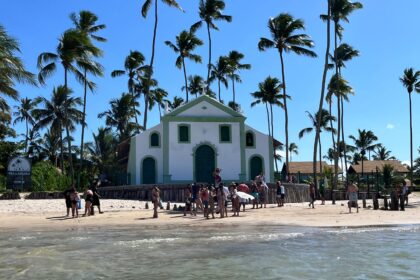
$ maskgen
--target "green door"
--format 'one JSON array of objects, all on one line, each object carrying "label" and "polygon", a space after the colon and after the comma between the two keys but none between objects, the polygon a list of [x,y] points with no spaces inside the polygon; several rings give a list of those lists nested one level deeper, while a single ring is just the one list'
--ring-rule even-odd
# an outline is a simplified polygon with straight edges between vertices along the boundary
[{"label": "green door", "polygon": [[215,169],[215,155],[214,151],[209,145],[203,145],[196,149],[195,156],[195,181],[202,183],[210,183],[214,182],[213,173]]},{"label": "green door", "polygon": [[263,170],[263,165],[261,157],[255,156],[251,158],[250,163],[250,180],[254,180],[256,176],[258,176]]},{"label": "green door", "polygon": [[154,159],[150,157],[143,159],[142,170],[142,183],[145,184],[155,184],[156,182],[156,163]]}]

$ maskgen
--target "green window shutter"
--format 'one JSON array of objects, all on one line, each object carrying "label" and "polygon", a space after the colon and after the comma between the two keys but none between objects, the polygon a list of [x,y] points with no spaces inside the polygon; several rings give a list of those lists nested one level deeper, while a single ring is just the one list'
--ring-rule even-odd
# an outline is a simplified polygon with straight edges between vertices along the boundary
[{"label": "green window shutter", "polygon": [[231,140],[231,131],[230,126],[224,125],[222,126],[220,126],[220,142],[230,142]]},{"label": "green window shutter", "polygon": [[179,126],[179,142],[189,142],[189,126],[188,126],[182,125],[184,126]]},{"label": "green window shutter", "polygon": [[160,146],[159,139],[159,134],[155,133],[152,133],[151,138],[150,136],[151,147],[158,147]]}]

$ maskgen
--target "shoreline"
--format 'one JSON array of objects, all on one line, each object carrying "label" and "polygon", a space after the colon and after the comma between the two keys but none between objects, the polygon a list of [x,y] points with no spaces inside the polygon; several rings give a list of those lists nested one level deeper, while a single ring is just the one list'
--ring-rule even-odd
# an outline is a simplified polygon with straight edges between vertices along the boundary
[{"label": "shoreline", "polygon": [[[232,213],[228,212],[229,217],[221,219],[215,214],[216,219],[205,220],[201,212],[194,216],[183,216],[183,212],[168,210],[159,210],[159,219],[152,219],[153,209],[144,209],[145,201],[119,200],[101,199],[101,208],[105,213],[100,215],[96,209],[96,215],[88,217],[72,218],[65,217],[66,211],[63,200],[8,200],[0,201],[0,231],[40,230],[55,230],[97,228],[110,228],[126,226],[142,228],[143,227],[153,227],[157,229],[165,227],[197,227],[201,228],[227,226],[282,226],[301,227],[334,228],[379,227],[414,225],[420,224],[420,194],[411,194],[406,211],[394,211],[374,210],[370,208],[359,208],[359,214],[354,207],[351,214],[348,214],[347,201],[338,201],[333,206],[330,201],[326,201],[326,205],[320,205],[320,201],[315,202],[315,209],[309,208],[307,203],[291,203],[281,207],[271,204],[267,205],[267,208],[253,209],[248,204],[245,212],[240,212],[240,217],[230,217]],[[367,200],[367,206],[371,206],[371,200]]]}]

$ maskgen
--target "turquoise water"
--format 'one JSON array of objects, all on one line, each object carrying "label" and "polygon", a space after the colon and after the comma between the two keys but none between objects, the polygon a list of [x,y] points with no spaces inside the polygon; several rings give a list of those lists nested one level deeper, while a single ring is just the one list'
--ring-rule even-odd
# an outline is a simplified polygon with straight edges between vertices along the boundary
[{"label": "turquoise water", "polygon": [[40,231],[24,232],[0,231],[0,279],[207,279],[237,278],[242,279],[420,279],[420,226],[411,226],[380,228],[327,229],[273,226],[203,228],[173,227],[141,227],[104,229],[100,228],[80,229],[76,228],[65,231]]}]

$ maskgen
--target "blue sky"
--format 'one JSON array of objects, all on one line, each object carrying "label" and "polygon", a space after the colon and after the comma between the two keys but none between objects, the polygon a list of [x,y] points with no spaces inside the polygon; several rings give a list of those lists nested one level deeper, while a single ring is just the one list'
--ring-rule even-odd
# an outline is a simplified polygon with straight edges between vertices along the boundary
[{"label": "blue sky", "polygon": [[[409,159],[409,135],[408,96],[399,79],[406,67],[420,68],[420,39],[418,35],[420,0],[388,1],[365,0],[363,9],[355,12],[350,18],[350,24],[345,24],[344,41],[360,51],[361,56],[351,61],[343,71],[343,75],[354,89],[355,95],[350,97],[350,103],[345,104],[345,133],[356,135],[358,128],[373,130],[381,142],[399,159],[405,161]],[[212,31],[213,59],[236,49],[245,55],[243,62],[252,64],[252,70],[240,72],[243,83],[236,86],[237,99],[247,117],[247,123],[263,132],[267,132],[265,109],[261,107],[249,107],[252,100],[250,93],[256,90],[258,84],[268,76],[281,77],[279,57],[276,51],[259,52],[257,46],[260,37],[268,37],[267,20],[285,11],[304,20],[307,34],[314,40],[319,57],[315,59],[288,54],[285,58],[286,82],[292,99],[289,103],[290,141],[299,145],[299,156],[293,156],[293,160],[310,160],[313,146],[313,134],[298,140],[298,132],[311,124],[304,111],[315,112],[318,105],[326,40],[325,25],[318,16],[326,10],[326,0],[272,0],[256,1],[246,0],[226,0],[225,14],[234,16],[232,23],[218,22],[219,31]],[[98,127],[105,125],[104,119],[97,119],[97,114],[108,109],[109,100],[120,96],[126,89],[126,78],[110,78],[113,69],[122,69],[124,60],[130,50],[140,50],[149,61],[150,56],[153,22],[152,12],[146,20],[141,17],[140,10],[143,1],[89,0],[56,1],[46,0],[29,1],[16,0],[3,2],[0,23],[7,29],[8,33],[19,40],[22,52],[21,56],[30,71],[37,73],[36,64],[37,56],[42,52],[55,50],[59,36],[68,28],[72,27],[68,14],[85,9],[94,12],[107,27],[101,34],[109,41],[100,45],[105,55],[100,61],[105,66],[105,77],[94,80],[98,85],[98,92],[89,95],[87,104],[88,140]],[[174,66],[176,55],[162,42],[166,40],[174,41],[176,35],[198,20],[198,0],[178,0],[185,13],[161,4],[156,50],[155,75],[161,87],[167,90],[171,97],[185,95],[180,89],[184,82],[182,72]],[[18,85],[21,97],[50,96],[53,87],[63,83],[63,75],[61,69],[47,81],[47,86],[38,88]],[[414,149],[420,146],[420,112],[420,94],[413,94],[413,105]],[[275,137],[284,143],[284,113],[279,109],[275,109]],[[206,77],[206,64],[187,63],[187,74],[198,74]],[[207,35],[202,28],[197,34],[206,44],[196,51],[207,61]],[[70,78],[70,85],[77,96],[82,96],[82,87]],[[158,123],[158,112],[154,109],[148,123],[148,128]],[[331,145],[329,134],[322,137],[324,150]],[[224,100],[231,101],[231,88],[222,92]],[[16,130],[23,132],[23,126],[17,125]],[[76,139],[80,139],[80,129],[75,134]]]}]

